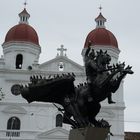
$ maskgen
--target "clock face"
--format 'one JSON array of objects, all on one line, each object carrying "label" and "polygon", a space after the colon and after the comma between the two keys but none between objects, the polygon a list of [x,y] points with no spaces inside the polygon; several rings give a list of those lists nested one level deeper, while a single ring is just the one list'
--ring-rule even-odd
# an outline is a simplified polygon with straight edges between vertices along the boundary
[{"label": "clock face", "polygon": [[11,91],[13,95],[19,95],[21,93],[21,89],[20,85],[16,84],[11,87]]}]

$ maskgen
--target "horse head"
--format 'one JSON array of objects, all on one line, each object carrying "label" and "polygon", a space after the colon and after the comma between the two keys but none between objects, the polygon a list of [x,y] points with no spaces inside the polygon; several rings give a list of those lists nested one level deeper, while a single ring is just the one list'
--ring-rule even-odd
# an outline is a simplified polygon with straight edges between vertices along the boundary
[{"label": "horse head", "polygon": [[97,50],[96,62],[98,66],[105,69],[107,65],[108,66],[109,65],[111,60],[111,56],[106,52],[108,51],[103,52],[102,50],[98,51]]}]

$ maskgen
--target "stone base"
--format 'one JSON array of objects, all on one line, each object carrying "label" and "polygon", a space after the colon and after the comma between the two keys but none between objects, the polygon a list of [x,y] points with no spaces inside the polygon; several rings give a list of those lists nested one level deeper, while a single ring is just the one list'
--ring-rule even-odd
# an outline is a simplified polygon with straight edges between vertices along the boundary
[{"label": "stone base", "polygon": [[70,131],[69,138],[69,140],[104,140],[106,139],[109,132],[109,129],[105,128],[88,127],[85,128],[73,129]]}]

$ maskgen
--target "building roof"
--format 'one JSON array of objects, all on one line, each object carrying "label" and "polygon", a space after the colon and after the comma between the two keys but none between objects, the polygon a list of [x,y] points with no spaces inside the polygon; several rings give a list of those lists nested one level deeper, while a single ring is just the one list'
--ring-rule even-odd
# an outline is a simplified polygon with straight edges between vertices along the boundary
[{"label": "building roof", "polygon": [[39,41],[38,36],[35,30],[34,29],[34,28],[27,24],[19,24],[17,25],[16,25],[9,30],[6,35],[4,43],[11,42],[23,41],[28,42],[35,43],[33,44],[39,45]]},{"label": "building roof", "polygon": [[85,48],[89,47],[89,45],[96,45],[109,46],[114,48],[118,48],[118,45],[116,37],[115,37],[111,31],[107,30],[105,26],[106,18],[105,19],[101,13],[100,12],[97,18],[95,18],[96,24],[96,28],[93,30],[87,35],[84,47]]},{"label": "building roof", "polygon": [[97,18],[95,18],[95,21],[97,21],[101,19],[102,20],[106,21],[106,18],[102,15],[101,11]]},{"label": "building roof", "polygon": [[27,12],[26,8],[25,7],[21,13],[19,13],[19,16],[25,14],[29,16],[31,15]]},{"label": "building roof", "polygon": [[116,37],[113,35],[113,33],[108,30],[104,28],[97,28],[93,30],[88,34],[88,35],[86,39],[84,47],[86,47],[84,48],[88,47],[89,41],[91,45],[105,45],[113,47],[118,48],[118,45]]},{"label": "building roof", "polygon": [[15,42],[25,42],[32,43],[39,46],[39,39],[37,33],[33,27],[28,24],[28,20],[30,16],[25,7],[19,14],[20,19],[19,24],[18,24],[14,26],[7,32],[4,43]]},{"label": "building roof", "polygon": [[125,132],[125,140],[140,140],[140,132]]}]

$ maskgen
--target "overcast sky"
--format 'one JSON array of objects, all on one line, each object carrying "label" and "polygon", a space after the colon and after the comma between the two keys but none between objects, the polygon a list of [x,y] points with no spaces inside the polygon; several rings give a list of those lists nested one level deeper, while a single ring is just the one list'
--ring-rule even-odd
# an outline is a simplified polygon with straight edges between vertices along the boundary
[{"label": "overcast sky", "polygon": [[[119,47],[121,51],[119,60],[124,61],[128,64],[132,65],[135,73],[134,75],[128,75],[125,79],[124,94],[124,98],[126,107],[125,112],[125,131],[140,131],[140,84],[139,80],[140,76],[140,13],[140,0],[68,0],[28,0],[27,11],[30,13],[31,17],[29,21],[30,25],[35,28],[38,34],[40,44],[42,51],[40,58],[40,64],[55,57],[57,53],[56,49],[62,44],[67,48],[67,56],[74,61],[80,64],[83,64],[81,54],[82,49],[84,45],[85,39],[88,33],[95,28],[96,25],[94,19],[98,16],[99,12],[98,8],[101,4],[103,8],[102,13],[107,20],[106,27],[109,30],[115,35],[118,41]],[[0,43],[3,44],[5,36],[7,32],[12,26],[16,25],[19,21],[18,13],[22,11],[24,7],[24,0],[1,0],[0,7]],[[0,55],[2,55],[2,46],[0,49]]]}]

